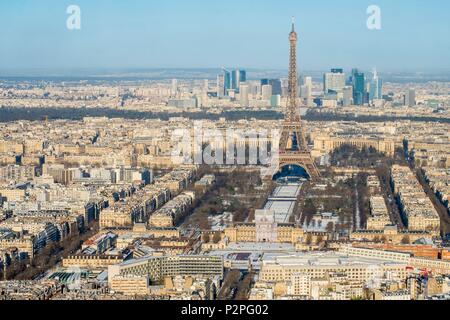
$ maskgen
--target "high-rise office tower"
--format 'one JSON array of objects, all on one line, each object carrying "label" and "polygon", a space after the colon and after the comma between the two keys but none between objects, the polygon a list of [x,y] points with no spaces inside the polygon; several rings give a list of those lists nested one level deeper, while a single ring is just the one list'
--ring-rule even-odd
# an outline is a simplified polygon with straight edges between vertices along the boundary
[{"label": "high-rise office tower", "polygon": [[203,82],[203,92],[206,93],[209,91],[209,81],[208,79],[204,79]]},{"label": "high-rise office tower", "polygon": [[275,95],[281,95],[282,93],[282,87],[281,80],[279,79],[271,79],[270,78],[269,83],[272,87],[272,94]]},{"label": "high-rise office tower", "polygon": [[363,105],[365,102],[366,98],[365,77],[364,73],[360,72],[356,69],[352,69],[352,77],[353,97],[353,101],[355,105]]},{"label": "high-rise office tower", "polygon": [[352,86],[345,86],[343,90],[343,98],[342,103],[343,101],[343,106],[351,106],[353,97],[353,90]]},{"label": "high-rise office tower", "polygon": [[310,87],[306,85],[302,85],[300,88],[300,97],[306,99],[310,98],[311,96],[311,87]]},{"label": "high-rise office tower", "polygon": [[178,91],[178,83],[177,79],[172,79],[171,84],[171,96],[174,97],[177,95]]},{"label": "high-rise office tower", "polygon": [[231,89],[235,90],[236,92],[239,91],[240,77],[240,71],[236,69],[237,70],[233,70],[231,74]]},{"label": "high-rise office tower", "polygon": [[225,93],[224,88],[225,83],[224,80],[224,74],[221,74],[217,76],[217,96],[220,98],[224,97]]},{"label": "high-rise office tower", "polygon": [[239,73],[240,82],[242,83],[247,81],[247,75],[245,70],[240,70]]},{"label": "high-rise office tower", "polygon": [[269,84],[262,86],[262,99],[265,100],[270,100],[270,99],[272,95],[272,86]]},{"label": "high-rise office tower", "polygon": [[235,90],[235,92],[239,92],[240,86],[241,83],[246,82],[246,71],[244,70],[235,69],[237,70],[233,70],[231,74],[231,89]]},{"label": "high-rise office tower", "polygon": [[249,85],[247,84],[241,84],[240,87],[240,105],[244,107],[250,106],[249,105]]},{"label": "high-rise office tower", "polygon": [[370,83],[369,98],[370,101],[383,99],[382,98],[382,80],[378,76],[376,69],[374,69],[373,73],[373,77]]},{"label": "high-rise office tower", "polygon": [[281,96],[279,95],[272,95],[270,101],[270,106],[273,107],[279,107],[281,104]]},{"label": "high-rise office tower", "polygon": [[302,85],[307,85],[312,88],[312,77],[308,76],[306,76],[302,77],[303,81],[302,80]]},{"label": "high-rise office tower", "polygon": [[228,92],[231,88],[231,72],[227,71],[229,70],[224,69],[224,93],[227,97],[229,92]]},{"label": "high-rise office tower", "polygon": [[271,80],[268,79],[261,79],[260,84],[261,82],[261,87],[265,85],[269,85],[269,81]]},{"label": "high-rise office tower", "polygon": [[311,97],[312,95],[312,78],[307,76],[308,77],[302,77],[302,84],[300,88],[300,97],[303,98],[307,99]]},{"label": "high-rise office tower", "polygon": [[404,104],[405,106],[409,106],[411,107],[416,105],[417,104],[416,99],[416,94],[415,89],[409,89],[406,95],[405,94],[405,99]]},{"label": "high-rise office tower", "polygon": [[246,82],[245,85],[246,83],[249,87],[249,94],[254,96],[259,95],[261,91],[260,84],[257,82]]},{"label": "high-rise office tower", "polygon": [[344,74],[342,69],[331,69],[331,72],[327,73],[324,74],[324,93],[327,94],[331,92],[337,92],[335,93],[341,92],[345,86],[345,74]]}]

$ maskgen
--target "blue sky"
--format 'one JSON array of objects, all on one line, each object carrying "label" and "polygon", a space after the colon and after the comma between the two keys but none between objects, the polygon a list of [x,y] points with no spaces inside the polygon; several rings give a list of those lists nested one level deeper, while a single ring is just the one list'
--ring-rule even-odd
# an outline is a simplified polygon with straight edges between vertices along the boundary
[{"label": "blue sky", "polygon": [[[370,69],[375,66],[382,71],[450,71],[450,1],[443,0],[227,0],[7,0],[0,3],[0,70],[36,68],[66,69],[87,68],[218,67],[222,66],[233,67],[286,69],[287,65],[288,43],[287,39],[291,16],[295,16],[300,39],[299,48],[299,68],[306,70],[320,70],[336,67]],[[70,31],[66,29],[66,9],[71,3],[81,7],[82,30]],[[382,29],[378,31],[369,31],[366,26],[366,9],[371,3],[381,7]]]}]

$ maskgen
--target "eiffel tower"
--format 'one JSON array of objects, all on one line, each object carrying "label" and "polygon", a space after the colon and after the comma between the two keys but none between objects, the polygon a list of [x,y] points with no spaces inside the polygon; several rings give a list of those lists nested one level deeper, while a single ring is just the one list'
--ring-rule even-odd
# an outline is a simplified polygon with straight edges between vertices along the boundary
[{"label": "eiffel tower", "polygon": [[319,179],[320,174],[312,158],[305,139],[305,129],[302,125],[302,121],[300,116],[297,92],[297,41],[297,34],[295,30],[294,18],[292,21],[292,29],[289,35],[290,49],[289,80],[288,85],[288,99],[287,106],[281,132],[279,151],[279,169],[289,165],[296,165],[304,168],[311,180]]}]

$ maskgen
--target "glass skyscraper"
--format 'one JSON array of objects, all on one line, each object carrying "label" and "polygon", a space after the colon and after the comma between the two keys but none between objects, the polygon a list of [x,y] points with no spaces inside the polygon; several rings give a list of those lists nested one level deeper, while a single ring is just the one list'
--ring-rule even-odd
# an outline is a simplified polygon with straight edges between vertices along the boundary
[{"label": "glass skyscraper", "polygon": [[369,98],[370,101],[382,99],[382,79],[378,77],[376,70],[374,70],[373,77],[370,83],[370,87]]},{"label": "glass skyscraper", "polygon": [[244,82],[246,82],[246,72],[247,71],[243,70],[236,69],[231,72],[231,89],[235,90],[235,92],[239,92],[240,84]]},{"label": "glass skyscraper", "polygon": [[231,72],[224,70],[224,93],[227,97],[228,93],[228,89],[229,91],[231,88]]},{"label": "glass skyscraper", "polygon": [[240,70],[239,73],[240,82],[243,83],[241,82],[245,82],[247,81],[246,72],[245,70]]},{"label": "glass skyscraper", "polygon": [[357,105],[363,105],[365,102],[366,98],[365,81],[365,77],[364,73],[360,72],[356,69],[352,69],[352,78],[353,96],[354,104]]},{"label": "glass skyscraper", "polygon": [[269,83],[272,87],[272,95],[281,95],[282,93],[282,87],[281,80],[279,79],[273,79],[269,80]]},{"label": "glass skyscraper", "polygon": [[239,70],[233,70],[231,76],[231,89],[235,90],[236,92],[239,88],[240,80],[240,74]]}]

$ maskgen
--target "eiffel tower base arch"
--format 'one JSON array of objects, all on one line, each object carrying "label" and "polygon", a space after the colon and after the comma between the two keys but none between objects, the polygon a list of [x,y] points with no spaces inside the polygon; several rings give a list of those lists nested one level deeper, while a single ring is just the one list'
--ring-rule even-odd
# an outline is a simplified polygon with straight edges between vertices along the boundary
[{"label": "eiffel tower base arch", "polygon": [[315,181],[320,178],[320,174],[315,163],[314,162],[309,152],[300,153],[296,152],[291,154],[281,154],[280,156],[279,163],[278,168],[279,166],[279,172],[283,167],[290,166],[298,166],[304,169],[308,176],[310,180]]}]

